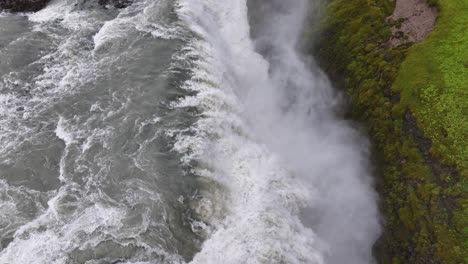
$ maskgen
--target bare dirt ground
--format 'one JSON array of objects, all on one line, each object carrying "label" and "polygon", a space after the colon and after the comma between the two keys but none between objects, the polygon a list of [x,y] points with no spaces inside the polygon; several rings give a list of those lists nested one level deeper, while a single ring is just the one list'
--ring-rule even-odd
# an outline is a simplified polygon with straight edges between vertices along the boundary
[{"label": "bare dirt ground", "polygon": [[437,8],[429,6],[425,0],[396,0],[396,7],[393,14],[388,18],[396,21],[399,19],[405,19],[401,24],[400,28],[393,27],[392,30],[393,36],[389,42],[392,45],[397,46],[409,42],[420,42],[427,38],[434,28],[438,13]]}]

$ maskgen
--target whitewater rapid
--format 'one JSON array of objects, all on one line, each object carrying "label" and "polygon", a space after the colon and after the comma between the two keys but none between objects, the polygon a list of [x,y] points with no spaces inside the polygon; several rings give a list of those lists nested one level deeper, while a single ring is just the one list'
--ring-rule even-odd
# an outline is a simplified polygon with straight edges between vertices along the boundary
[{"label": "whitewater rapid", "polygon": [[[201,175],[221,182],[230,189],[229,215],[195,258],[195,263],[268,263],[361,263],[373,262],[370,249],[379,231],[375,195],[372,190],[366,162],[366,142],[345,122],[336,119],[334,110],[337,99],[325,77],[319,72],[313,73],[297,50],[307,12],[307,1],[293,1],[251,1],[253,17],[257,19],[257,37],[252,40],[246,1],[231,1],[227,4],[216,1],[185,1],[181,8],[182,16],[202,38],[201,43],[195,44],[202,52],[202,71],[196,72],[202,82],[188,86],[199,92],[195,98],[186,98],[180,104],[200,104],[206,116],[197,123],[195,136],[185,139],[183,147],[191,150],[192,159],[201,160],[214,170]],[[299,212],[305,207],[308,212],[303,220],[311,222],[303,224]],[[267,50],[266,57],[256,51]]]},{"label": "whitewater rapid", "polygon": [[373,263],[372,246],[380,232],[376,194],[373,190],[368,161],[368,142],[352,126],[337,115],[340,106],[339,94],[333,90],[326,77],[299,48],[310,5],[308,0],[156,0],[141,0],[122,10],[100,8],[94,1],[74,0],[54,0],[43,10],[34,14],[2,15],[0,22],[10,26],[6,32],[14,37],[0,39],[1,76],[0,97],[0,208],[0,264],[27,263],[201,263],[305,263],[309,264]]}]

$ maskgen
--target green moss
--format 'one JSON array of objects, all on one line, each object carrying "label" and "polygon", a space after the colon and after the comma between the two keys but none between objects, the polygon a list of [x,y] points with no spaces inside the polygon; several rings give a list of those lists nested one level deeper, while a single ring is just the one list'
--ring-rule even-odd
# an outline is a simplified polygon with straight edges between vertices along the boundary
[{"label": "green moss", "polygon": [[461,171],[468,171],[468,111],[468,5],[468,1],[440,0],[441,13],[435,30],[427,40],[414,46],[410,51],[392,88],[401,94],[401,102],[398,109],[400,111],[410,108],[418,121],[418,125],[433,142],[432,152],[446,163],[455,165]]},{"label": "green moss", "polygon": [[410,108],[417,121],[419,127],[432,142],[430,153],[445,164],[455,167],[459,175],[441,174],[438,179],[445,188],[445,196],[451,198],[453,219],[452,229],[448,229],[443,232],[439,231],[437,236],[443,245],[437,245],[436,256],[453,261],[449,263],[462,263],[463,258],[468,261],[468,233],[466,229],[468,225],[468,215],[466,207],[467,193],[462,186],[467,186],[468,170],[468,40],[468,1],[439,0],[437,4],[440,10],[440,14],[435,30],[426,41],[415,45],[410,49],[407,57],[401,66],[400,72],[392,88],[401,95],[401,103],[394,109],[400,113]]},{"label": "green moss", "polygon": [[435,30],[426,41],[412,46],[408,44],[393,48],[386,43],[391,35],[390,27],[400,25],[402,21],[387,21],[387,17],[392,13],[395,4],[386,0],[332,0],[329,5],[320,40],[314,51],[323,67],[337,85],[346,89],[351,99],[349,116],[365,123],[375,146],[376,160],[379,170],[379,189],[383,202],[382,206],[387,219],[384,234],[377,246],[377,252],[380,263],[468,263],[468,211],[467,196],[468,118],[468,0],[447,0],[429,1],[441,10]]}]

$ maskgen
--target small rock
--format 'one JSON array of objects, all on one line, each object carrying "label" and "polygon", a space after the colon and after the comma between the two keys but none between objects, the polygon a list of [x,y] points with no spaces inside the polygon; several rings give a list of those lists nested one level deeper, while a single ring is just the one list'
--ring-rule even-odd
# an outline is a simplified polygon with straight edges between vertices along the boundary
[{"label": "small rock", "polygon": [[404,32],[402,31],[396,31],[394,36],[396,37],[394,38],[400,39],[404,37]]},{"label": "small rock", "polygon": [[390,54],[385,54],[384,59],[386,62],[390,62],[392,59],[392,55]]}]

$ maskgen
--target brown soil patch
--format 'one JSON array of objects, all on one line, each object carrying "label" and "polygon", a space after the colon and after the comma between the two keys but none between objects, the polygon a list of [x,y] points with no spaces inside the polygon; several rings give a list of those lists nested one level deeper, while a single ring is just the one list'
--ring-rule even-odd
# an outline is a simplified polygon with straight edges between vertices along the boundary
[{"label": "brown soil patch", "polygon": [[403,19],[400,28],[394,27],[392,29],[393,36],[389,42],[391,45],[396,46],[410,42],[420,42],[427,38],[434,28],[438,13],[437,8],[429,6],[426,0],[396,0],[396,7],[393,14],[387,19],[397,21]]}]

